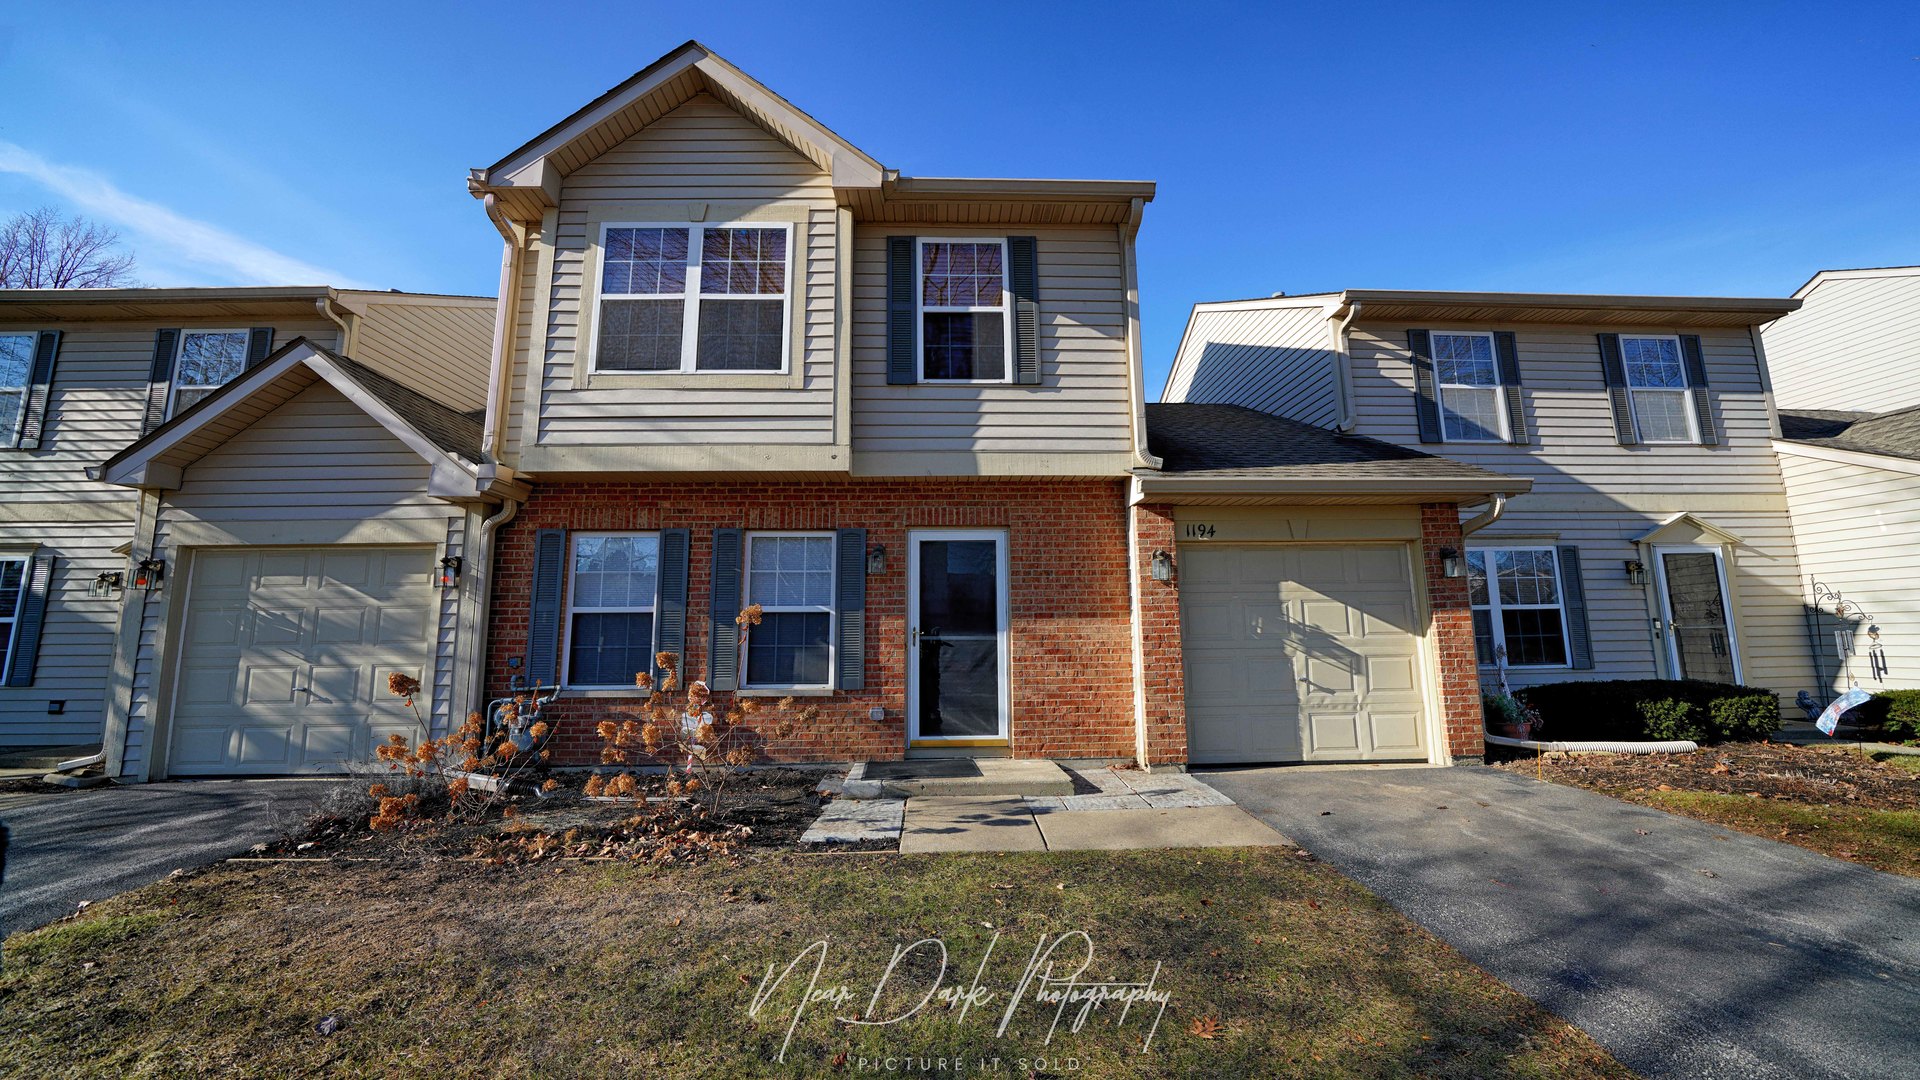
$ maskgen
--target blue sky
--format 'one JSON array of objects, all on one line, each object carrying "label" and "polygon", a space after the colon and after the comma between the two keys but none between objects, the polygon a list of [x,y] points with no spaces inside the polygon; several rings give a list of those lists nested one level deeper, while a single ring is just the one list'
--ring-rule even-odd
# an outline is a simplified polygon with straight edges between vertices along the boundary
[{"label": "blue sky", "polygon": [[148,284],[331,283],[489,294],[497,284],[498,238],[463,188],[467,168],[487,164],[687,38],[697,37],[891,167],[909,174],[1137,178],[1160,182],[1140,240],[1149,394],[1157,390],[1193,301],[1350,287],[1783,295],[1820,268],[1920,263],[1920,4],[1767,4],[1014,4],[626,3],[554,17],[527,3],[389,3],[178,5],[157,19],[152,4],[13,4],[0,18],[0,215],[48,203],[110,222],[128,238]]}]

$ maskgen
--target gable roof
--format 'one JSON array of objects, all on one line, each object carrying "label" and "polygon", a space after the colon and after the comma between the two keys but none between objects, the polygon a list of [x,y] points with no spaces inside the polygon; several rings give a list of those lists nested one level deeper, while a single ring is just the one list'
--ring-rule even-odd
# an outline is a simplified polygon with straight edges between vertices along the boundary
[{"label": "gable roof", "polygon": [[1782,441],[1908,460],[1920,461],[1920,406],[1881,414],[1832,410],[1780,410]]},{"label": "gable roof", "polygon": [[513,482],[511,473],[488,460],[481,449],[483,418],[441,403],[363,364],[299,336],[250,369],[107,460],[96,471],[104,481],[131,487],[168,489],[178,487],[184,469],[313,384],[325,383],[350,400],[433,467],[432,493],[452,498],[475,498],[495,494]]},{"label": "gable roof", "polygon": [[1366,437],[1353,436],[1232,404],[1148,403],[1146,411],[1149,450],[1164,460],[1161,470],[1138,472],[1144,491],[1174,495],[1288,495],[1352,502],[1479,501],[1492,494],[1514,495],[1530,490],[1531,481]]},{"label": "gable roof", "polygon": [[1791,295],[1797,299],[1803,299],[1821,284],[1836,280],[1873,278],[1895,278],[1920,276],[1920,266],[1882,267],[1820,270]]}]

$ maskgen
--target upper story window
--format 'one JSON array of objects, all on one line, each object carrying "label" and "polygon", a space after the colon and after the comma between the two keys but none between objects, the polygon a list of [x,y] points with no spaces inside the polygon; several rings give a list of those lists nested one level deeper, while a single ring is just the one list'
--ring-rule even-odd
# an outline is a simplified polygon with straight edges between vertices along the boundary
[{"label": "upper story window", "polygon": [[1430,337],[1443,439],[1450,442],[1507,442],[1506,413],[1502,406],[1499,371],[1492,333],[1434,332]]},{"label": "upper story window", "polygon": [[246,370],[249,330],[234,330],[186,330],[182,331],[169,406],[170,415],[178,415]]},{"label": "upper story window", "polygon": [[1494,664],[1502,649],[1509,667],[1563,667],[1569,664],[1564,603],[1555,550],[1551,548],[1487,548],[1468,551],[1468,582],[1478,656],[1481,664]]},{"label": "upper story window", "polygon": [[917,244],[920,378],[921,382],[1002,383],[1009,381],[1009,357],[1013,350],[1008,304],[1006,241],[1002,239],[920,239]]},{"label": "upper story window", "polygon": [[1625,376],[1631,400],[1634,424],[1640,441],[1647,443],[1692,443],[1700,441],[1693,409],[1690,405],[1688,385],[1679,338],[1670,336],[1634,337],[1621,335],[1620,346]]},{"label": "upper story window", "polygon": [[12,446],[24,409],[25,393],[30,377],[37,336],[33,334],[0,334],[0,443]]},{"label": "upper story window", "polygon": [[17,623],[25,592],[27,560],[15,557],[0,558],[0,676],[10,667]]},{"label": "upper story window", "polygon": [[748,535],[744,590],[747,602],[762,607],[762,623],[748,628],[745,641],[744,685],[749,688],[786,688],[825,687],[831,685],[835,579],[835,537],[829,534]]},{"label": "upper story window", "polygon": [[747,225],[604,225],[594,370],[605,373],[694,372],[782,372],[789,363],[791,225],[774,223]]},{"label": "upper story window", "polygon": [[656,533],[576,533],[572,538],[569,581],[565,685],[578,688],[633,689],[637,675],[653,667],[660,539]]}]

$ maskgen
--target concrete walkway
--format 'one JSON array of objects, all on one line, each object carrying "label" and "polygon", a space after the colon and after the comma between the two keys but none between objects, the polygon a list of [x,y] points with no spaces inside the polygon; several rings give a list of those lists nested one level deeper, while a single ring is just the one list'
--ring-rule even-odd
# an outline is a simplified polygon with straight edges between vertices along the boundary
[{"label": "concrete walkway", "polygon": [[331,781],[205,781],[185,783],[162,783],[55,793],[7,806],[0,819],[12,834],[0,889],[0,935],[32,929],[73,913],[79,900],[97,901],[157,881],[178,868],[194,868],[247,851],[253,844],[275,839],[291,829],[330,785]]},{"label": "concrete walkway", "polygon": [[1590,1033],[1627,1066],[1650,1077],[1804,1078],[1914,1075],[1920,1046],[1920,881],[1879,873],[1810,852],[1582,791],[1480,767],[1364,773],[1293,768],[1204,772],[1202,777],[1248,810],[1370,888],[1499,978]]}]

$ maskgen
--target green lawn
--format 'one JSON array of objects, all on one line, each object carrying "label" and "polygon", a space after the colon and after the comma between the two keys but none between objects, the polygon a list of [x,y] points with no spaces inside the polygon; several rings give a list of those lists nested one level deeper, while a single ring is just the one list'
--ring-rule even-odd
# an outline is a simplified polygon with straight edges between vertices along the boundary
[{"label": "green lawn", "polygon": [[1843,805],[1786,803],[1722,793],[1654,790],[1614,793],[1623,798],[1720,825],[1795,844],[1889,872],[1920,877],[1920,812],[1905,810],[1879,810]]},{"label": "green lawn", "polygon": [[[964,1059],[968,1075],[1197,1077],[1290,1076],[1592,1077],[1629,1075],[1585,1036],[1488,976],[1349,880],[1288,848],[1196,851],[942,856],[772,854],[690,868],[576,861],[510,870],[454,861],[233,864],[96,905],[76,920],[8,939],[0,989],[0,1073],[12,1075],[319,1075],[700,1076],[941,1075],[912,1057]],[[1097,1008],[1076,1033],[1068,1017],[1047,1043],[1053,1008],[1024,993],[1003,1037],[995,1033],[1038,941],[1080,930],[1094,953],[1082,980],[1153,981],[1167,1003],[1144,1053],[1157,1002]],[[941,999],[895,1025],[853,1026],[833,1017],[862,1014],[895,949],[935,937],[949,950],[942,988],[981,989],[964,1021]],[[769,964],[781,969],[820,939],[829,943],[817,987],[847,986],[850,1004],[815,1003],[787,1033],[801,995],[787,984],[752,1018],[748,1011]],[[928,945],[903,959],[874,1015],[898,1016],[936,984]],[[314,1029],[327,1016],[339,1018],[332,1035]]]}]

